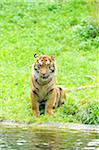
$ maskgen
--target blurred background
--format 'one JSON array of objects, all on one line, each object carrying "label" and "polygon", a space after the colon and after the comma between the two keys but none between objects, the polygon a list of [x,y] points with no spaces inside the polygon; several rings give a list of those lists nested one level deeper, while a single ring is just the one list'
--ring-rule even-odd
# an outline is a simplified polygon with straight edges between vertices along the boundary
[{"label": "blurred background", "polygon": [[[56,76],[57,84],[61,85],[66,88],[76,87],[90,85],[94,85],[97,83],[98,71],[98,62],[99,38],[99,4],[98,0],[32,0],[18,0],[16,1],[12,0],[6,1],[2,0],[0,3],[0,81],[0,85],[1,93],[0,97],[1,105],[1,120],[10,120],[30,122],[35,122],[32,116],[29,98],[29,80],[31,73],[31,67],[34,61],[34,54],[36,53],[39,55],[43,54],[48,55],[55,55],[57,69]],[[55,110],[55,115],[53,118],[54,121],[77,122],[88,124],[95,124],[99,123],[99,111],[98,92],[96,88],[94,89],[88,89],[76,92],[67,93],[67,100],[65,104],[62,108]],[[47,116],[42,116],[39,121],[44,121],[48,120]]]}]

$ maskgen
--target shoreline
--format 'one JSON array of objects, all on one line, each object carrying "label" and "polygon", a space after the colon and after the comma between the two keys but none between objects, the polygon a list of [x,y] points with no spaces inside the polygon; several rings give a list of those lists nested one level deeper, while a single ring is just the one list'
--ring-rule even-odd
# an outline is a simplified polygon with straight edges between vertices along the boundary
[{"label": "shoreline", "polygon": [[79,130],[83,132],[94,132],[99,133],[99,125],[88,125],[82,124],[68,123],[62,123],[52,122],[38,123],[28,123],[30,124],[26,123],[21,123],[13,121],[0,121],[0,126],[11,128],[17,128],[15,127],[22,128],[36,128],[45,129],[43,128],[48,129],[69,129],[76,130],[80,131]]}]

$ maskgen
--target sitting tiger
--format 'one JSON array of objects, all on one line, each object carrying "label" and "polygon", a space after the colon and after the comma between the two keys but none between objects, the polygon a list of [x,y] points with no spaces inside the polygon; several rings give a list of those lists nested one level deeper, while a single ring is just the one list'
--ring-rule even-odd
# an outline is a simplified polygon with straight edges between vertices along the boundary
[{"label": "sitting tiger", "polygon": [[38,56],[36,53],[34,56],[34,63],[32,67],[32,73],[30,83],[30,95],[32,107],[32,111],[34,116],[39,116],[40,114],[40,106],[43,106],[44,104],[44,110],[45,114],[52,115],[53,113],[52,109],[55,108],[59,107],[60,105],[64,103],[65,95],[64,90],[61,88],[56,86],[55,81],[55,76],[54,78],[55,70],[55,60],[53,56],[48,56],[44,55]]}]

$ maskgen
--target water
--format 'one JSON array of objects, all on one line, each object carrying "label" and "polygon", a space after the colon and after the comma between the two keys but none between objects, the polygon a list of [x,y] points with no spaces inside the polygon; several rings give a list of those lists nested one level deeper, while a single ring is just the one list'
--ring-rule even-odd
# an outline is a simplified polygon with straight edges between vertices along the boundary
[{"label": "water", "polygon": [[2,126],[1,124],[0,129],[0,150],[99,150],[99,133],[95,131],[77,130],[66,128],[65,129],[49,128],[35,127],[36,128],[30,127],[22,127],[24,128],[18,127],[13,127]]}]

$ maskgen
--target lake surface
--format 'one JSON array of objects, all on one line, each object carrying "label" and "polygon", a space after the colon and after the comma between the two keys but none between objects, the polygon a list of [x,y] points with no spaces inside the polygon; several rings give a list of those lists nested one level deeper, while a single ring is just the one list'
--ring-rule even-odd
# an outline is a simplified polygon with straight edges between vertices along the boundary
[{"label": "lake surface", "polygon": [[68,128],[60,129],[55,128],[29,127],[9,127],[1,125],[0,126],[0,150],[99,150],[99,132],[92,130],[94,131],[86,130],[77,130]]}]

